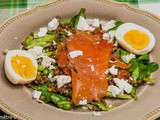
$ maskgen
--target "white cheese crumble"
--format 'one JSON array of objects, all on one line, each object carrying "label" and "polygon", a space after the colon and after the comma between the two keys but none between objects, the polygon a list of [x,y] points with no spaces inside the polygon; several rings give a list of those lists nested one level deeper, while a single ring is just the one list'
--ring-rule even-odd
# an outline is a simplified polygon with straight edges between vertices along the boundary
[{"label": "white cheese crumble", "polygon": [[104,73],[107,75],[108,75],[109,71],[109,69],[107,68]]},{"label": "white cheese crumble", "polygon": [[91,26],[95,27],[99,27],[100,24],[99,19],[95,18],[96,19],[86,19],[87,23]]},{"label": "white cheese crumble", "polygon": [[115,32],[116,31],[112,30],[108,32],[110,39],[112,39],[113,40],[115,36]]},{"label": "white cheese crumble", "polygon": [[103,33],[102,38],[104,40],[109,40],[110,38],[109,34],[107,33]]},{"label": "white cheese crumble", "polygon": [[118,70],[113,64],[113,66],[109,68],[109,73],[113,75],[117,75],[118,74]]},{"label": "white cheese crumble", "polygon": [[128,93],[131,93],[133,87],[131,87],[133,86],[129,84],[126,80],[117,78],[114,78],[113,80],[119,88],[120,89],[122,90],[120,91],[124,91]]},{"label": "white cheese crumble", "polygon": [[125,63],[129,63],[133,58],[136,58],[135,54],[127,54],[129,55],[125,55],[121,56],[121,58]]},{"label": "white cheese crumble", "polygon": [[117,97],[115,96],[121,93],[121,89],[120,89],[116,86],[113,85],[109,85],[108,90],[108,91],[112,93],[113,97]]},{"label": "white cheese crumble", "polygon": [[59,25],[58,19],[57,18],[53,18],[48,24],[48,29],[51,30],[56,30]]},{"label": "white cheese crumble", "polygon": [[73,35],[72,32],[71,32],[67,30],[64,31],[67,33],[67,36],[72,36]]},{"label": "white cheese crumble", "polygon": [[57,87],[60,88],[66,84],[71,82],[71,77],[66,75],[58,75],[53,78],[57,81]]},{"label": "white cheese crumble", "polygon": [[82,56],[83,55],[83,51],[77,50],[69,52],[69,56],[72,58],[79,57],[77,56]]},{"label": "white cheese crumble", "polygon": [[43,53],[42,54],[43,47],[37,46],[36,46],[32,48],[27,51],[35,58],[33,59],[37,59],[41,57]]},{"label": "white cheese crumble", "polygon": [[79,21],[77,27],[78,30],[87,31],[88,30],[89,31],[93,31],[95,28],[88,25],[88,24],[85,18],[81,16],[80,15]]},{"label": "white cheese crumble", "polygon": [[80,100],[79,103],[79,105],[86,105],[87,104],[87,100],[85,98],[84,100]]},{"label": "white cheese crumble", "polygon": [[48,30],[47,27],[41,27],[38,33],[37,32],[38,37],[42,37],[46,35]]},{"label": "white cheese crumble", "polygon": [[118,41],[115,41],[114,46],[118,46]]},{"label": "white cheese crumble", "polygon": [[54,66],[51,64],[55,62],[55,60],[47,56],[43,56],[42,59],[42,63],[41,61],[42,66],[47,67],[51,68],[49,69],[54,69]]},{"label": "white cheese crumble", "polygon": [[49,73],[48,77],[50,80],[53,76],[51,73]]},{"label": "white cheese crumble", "polygon": [[40,97],[42,92],[40,91],[34,90],[32,93],[32,97],[33,99],[37,99],[37,101]]},{"label": "white cheese crumble", "polygon": [[102,29],[103,31],[107,31],[112,28],[115,27],[115,22],[117,21],[113,20],[108,21],[110,22],[103,22],[101,23]]},{"label": "white cheese crumble", "polygon": [[109,43],[113,42],[115,35],[115,31],[110,31],[106,33],[103,33],[102,38],[103,40],[107,40]]}]

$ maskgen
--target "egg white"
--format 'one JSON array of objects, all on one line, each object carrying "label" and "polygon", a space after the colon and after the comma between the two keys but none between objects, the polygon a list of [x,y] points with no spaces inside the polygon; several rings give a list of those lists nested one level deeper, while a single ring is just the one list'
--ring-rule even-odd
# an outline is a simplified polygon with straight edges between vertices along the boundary
[{"label": "egg white", "polygon": [[[140,55],[147,53],[151,51],[155,45],[156,40],[154,36],[148,29],[134,23],[125,23],[121,25],[120,25],[116,31],[115,34],[115,36],[119,44],[125,49],[135,54]],[[138,50],[134,48],[126,42],[123,38],[123,36],[124,36],[126,32],[130,31],[131,30],[137,30],[145,32],[148,36],[150,41],[149,42],[149,43],[144,49],[140,50]]]},{"label": "egg white", "polygon": [[6,75],[10,82],[12,82],[14,84],[25,84],[30,82],[34,80],[35,80],[36,76],[36,74],[33,78],[30,78],[28,79],[21,77],[19,74],[18,75],[12,67],[11,62],[11,58],[14,56],[24,56],[32,60],[33,67],[34,65],[36,69],[36,73],[37,75],[37,68],[38,64],[37,66],[37,61],[35,60],[31,54],[24,50],[11,50],[9,51],[8,51],[6,56],[4,66]]}]

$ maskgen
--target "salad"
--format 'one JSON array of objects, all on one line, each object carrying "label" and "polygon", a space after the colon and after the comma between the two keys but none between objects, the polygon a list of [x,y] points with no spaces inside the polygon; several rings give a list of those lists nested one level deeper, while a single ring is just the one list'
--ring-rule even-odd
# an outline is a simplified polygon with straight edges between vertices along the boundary
[{"label": "salad", "polygon": [[88,111],[107,111],[115,107],[105,101],[108,99],[119,99],[123,100],[132,99],[137,100],[137,89],[141,86],[147,84],[154,84],[155,79],[151,77],[152,73],[159,69],[159,65],[151,60],[150,55],[151,50],[154,48],[156,40],[153,34],[148,29],[134,23],[125,23],[121,21],[113,20],[108,21],[95,18],[87,18],[85,14],[85,9],[81,8],[80,12],[76,15],[70,18],[54,18],[49,22],[47,26],[42,27],[38,30],[30,33],[22,43],[22,49],[14,50],[6,50],[6,57],[4,66],[6,75],[10,82],[16,85],[18,84],[25,85],[33,90],[32,96],[36,101],[50,104],[64,110],[75,110],[84,109]]}]

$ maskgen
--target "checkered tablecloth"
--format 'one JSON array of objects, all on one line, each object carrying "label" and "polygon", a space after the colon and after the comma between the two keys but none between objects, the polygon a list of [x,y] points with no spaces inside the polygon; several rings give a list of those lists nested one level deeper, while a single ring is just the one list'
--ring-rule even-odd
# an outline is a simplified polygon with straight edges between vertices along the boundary
[{"label": "checkered tablecloth", "polygon": [[[16,14],[18,14],[18,13],[27,9],[30,9],[35,6],[38,5],[46,4],[52,1],[55,1],[53,0],[0,0],[0,23],[1,23],[5,20]],[[126,2],[135,6],[139,8],[144,10],[149,11],[154,14],[159,15],[160,15],[160,0],[114,0],[117,1],[122,2]],[[5,120],[12,120],[12,118],[11,117],[6,115],[2,112],[0,112],[0,116],[1,116],[0,120],[2,120],[3,117],[4,119]],[[156,120],[160,120],[160,118],[158,119]]]},{"label": "checkered tablecloth", "polygon": [[[6,19],[17,14],[22,11],[27,9],[31,9],[33,7],[37,5],[49,3],[50,2],[55,0],[0,0],[0,22],[2,22]],[[160,0],[114,0],[117,1],[122,2],[126,2],[140,8],[141,9],[143,9],[151,12],[155,14],[160,15]]]}]

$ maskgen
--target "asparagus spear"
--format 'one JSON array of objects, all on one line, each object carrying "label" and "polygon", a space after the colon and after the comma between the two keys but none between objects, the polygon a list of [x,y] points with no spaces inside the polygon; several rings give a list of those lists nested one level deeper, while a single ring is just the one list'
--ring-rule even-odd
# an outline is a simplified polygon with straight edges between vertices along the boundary
[{"label": "asparagus spear", "polygon": [[111,92],[107,92],[106,95],[106,97],[111,98],[124,99],[131,99],[132,98],[131,95],[125,94],[120,94],[115,97],[113,96]]},{"label": "asparagus spear", "polygon": [[24,47],[28,49],[33,48],[31,47],[37,46],[46,47],[51,45],[53,40],[57,39],[56,38],[56,34],[55,33],[53,34],[48,34],[43,37],[34,38],[34,37],[30,35],[30,36],[27,37],[23,43]]},{"label": "asparagus spear", "polygon": [[97,106],[100,110],[105,111],[107,111],[111,109],[111,108],[104,104],[105,103],[99,102],[91,102],[91,104]]}]

